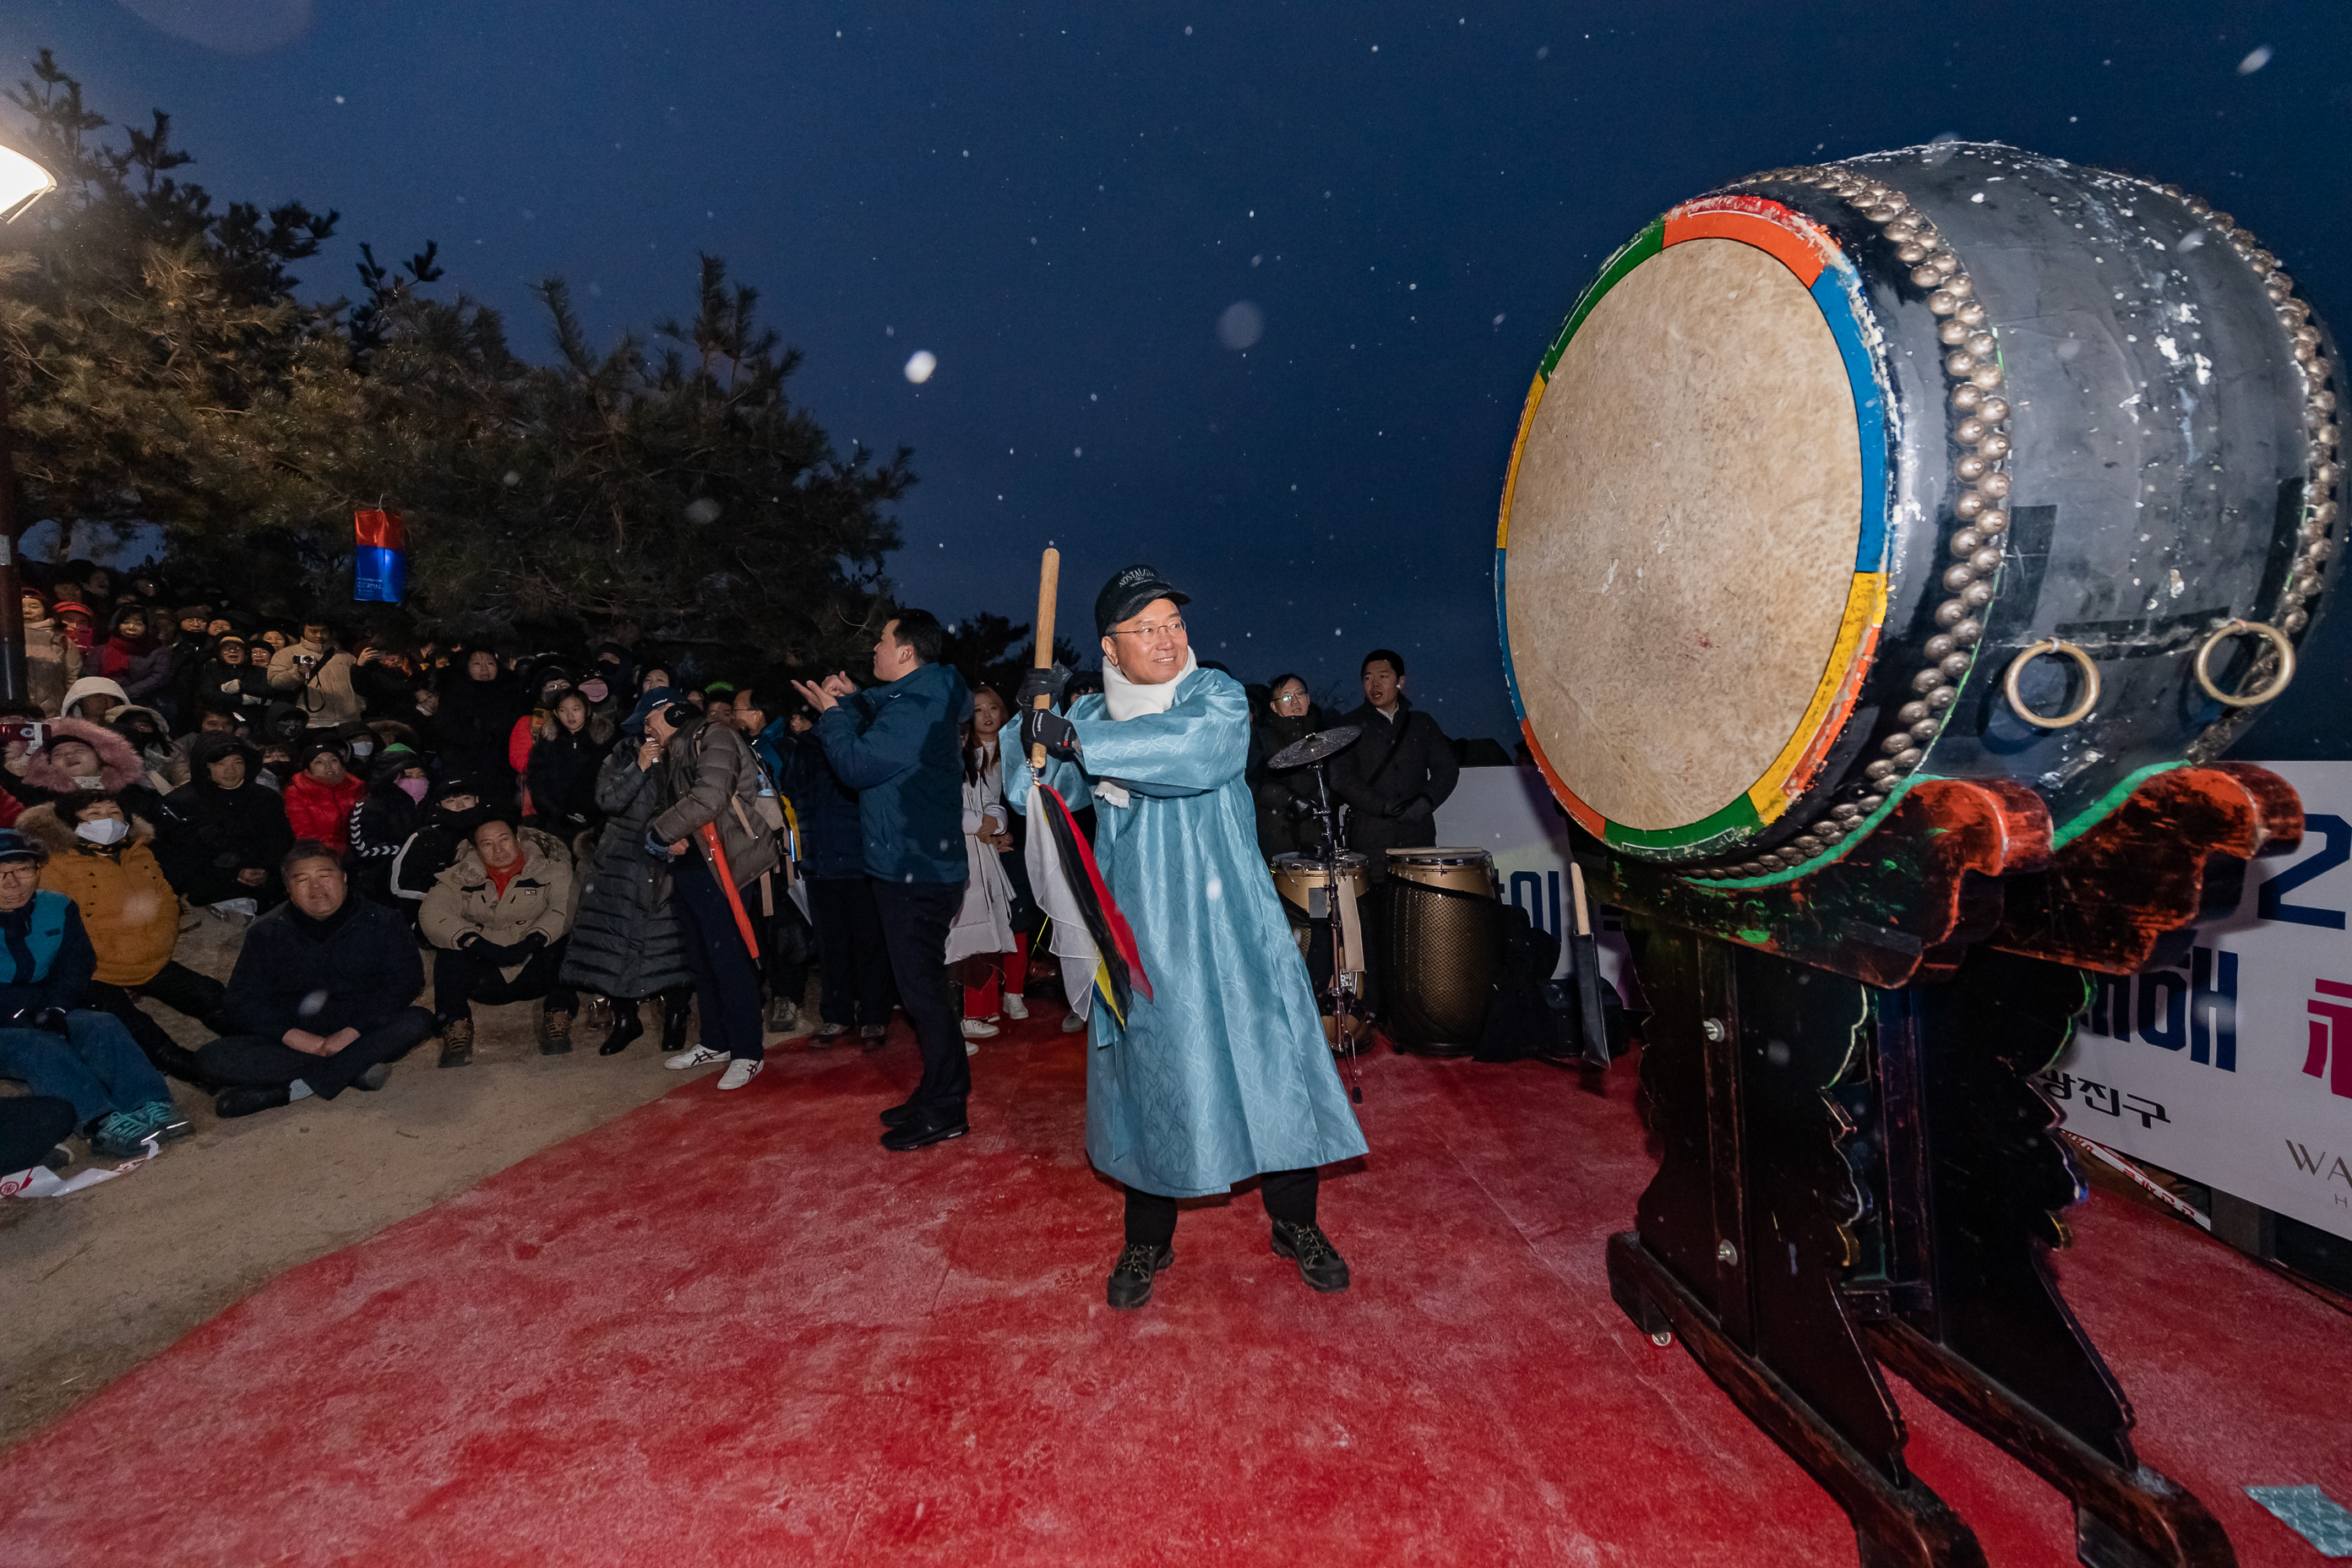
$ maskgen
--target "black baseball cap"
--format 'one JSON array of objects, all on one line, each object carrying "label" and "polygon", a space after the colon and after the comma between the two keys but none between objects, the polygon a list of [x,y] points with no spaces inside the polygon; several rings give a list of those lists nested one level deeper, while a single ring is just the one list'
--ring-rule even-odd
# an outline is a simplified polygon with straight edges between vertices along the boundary
[{"label": "black baseball cap", "polygon": [[1181,606],[1189,602],[1189,596],[1169,584],[1155,566],[1138,564],[1123,568],[1109,580],[1098,595],[1096,608],[1098,635],[1108,635],[1111,626],[1138,614],[1154,600],[1165,598]]}]

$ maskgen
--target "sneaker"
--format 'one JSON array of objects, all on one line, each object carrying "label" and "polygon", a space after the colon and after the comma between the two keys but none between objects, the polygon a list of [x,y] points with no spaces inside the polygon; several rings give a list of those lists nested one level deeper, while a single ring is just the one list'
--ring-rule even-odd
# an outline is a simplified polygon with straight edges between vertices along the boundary
[{"label": "sneaker", "polygon": [[695,1069],[730,1061],[730,1056],[727,1052],[714,1050],[704,1045],[698,1044],[664,1059],[664,1067],[673,1070]]},{"label": "sneaker", "polygon": [[71,1150],[63,1144],[54,1147],[41,1162],[41,1165],[54,1173],[60,1173],[70,1167],[74,1159]]},{"label": "sneaker", "polygon": [[145,1121],[133,1112],[118,1111],[110,1113],[99,1121],[90,1131],[89,1141],[91,1154],[111,1159],[138,1158],[147,1153],[150,1135]]},{"label": "sneaker", "polygon": [[1157,1273],[1173,1266],[1172,1247],[1137,1243],[1125,1246],[1107,1280],[1107,1303],[1114,1310],[1133,1310],[1148,1303],[1151,1297]]},{"label": "sneaker", "polygon": [[1087,1021],[1075,1012],[1066,1013],[1060,1026],[1063,1033],[1071,1034],[1084,1031],[1087,1026]]},{"label": "sneaker", "polygon": [[379,1062],[363,1070],[353,1079],[352,1087],[366,1091],[373,1092],[381,1089],[388,1080],[392,1070],[390,1062]]},{"label": "sneaker", "polygon": [[997,1026],[985,1020],[968,1018],[961,1021],[961,1033],[967,1040],[994,1037],[1001,1032]]},{"label": "sneaker", "polygon": [[1321,1230],[1314,1223],[1301,1224],[1273,1220],[1271,1247],[1276,1255],[1296,1260],[1303,1281],[1320,1293],[1347,1289],[1350,1281],[1348,1267]]},{"label": "sneaker", "polygon": [[569,1054],[572,1048],[570,1035],[574,1015],[568,1012],[549,1011],[543,1014],[540,1051],[542,1056]]},{"label": "sneaker", "polygon": [[443,1068],[459,1068],[471,1064],[474,1038],[474,1023],[470,1016],[447,1021],[440,1026],[442,1044],[437,1066]]},{"label": "sneaker", "polygon": [[886,1042],[887,1032],[887,1025],[869,1025],[861,1026],[859,1031],[862,1049],[870,1052],[882,1048]]},{"label": "sneaker", "polygon": [[186,1135],[194,1130],[186,1118],[179,1113],[172,1101],[167,1099],[152,1101],[135,1108],[129,1114],[142,1123],[149,1135],[159,1141],[171,1141]]},{"label": "sneaker", "polygon": [[885,1133],[880,1140],[881,1147],[889,1152],[908,1152],[964,1136],[969,1132],[968,1121],[960,1115],[952,1121],[925,1122],[910,1120]]},{"label": "sneaker", "polygon": [[808,1042],[808,1048],[814,1050],[829,1048],[843,1042],[851,1031],[849,1026],[828,1023],[821,1026],[814,1031]]},{"label": "sneaker", "polygon": [[764,1021],[764,1026],[768,1032],[791,1036],[801,1027],[801,1010],[797,1004],[788,996],[777,996],[771,999],[767,1006]]},{"label": "sneaker", "polygon": [[733,1058],[717,1085],[718,1090],[728,1091],[742,1089],[761,1072],[764,1065],[763,1061]]},{"label": "sneaker", "polygon": [[1002,1012],[1004,1016],[1015,1020],[1025,1020],[1030,1015],[1024,996],[1018,994],[1006,993],[1002,998]]}]

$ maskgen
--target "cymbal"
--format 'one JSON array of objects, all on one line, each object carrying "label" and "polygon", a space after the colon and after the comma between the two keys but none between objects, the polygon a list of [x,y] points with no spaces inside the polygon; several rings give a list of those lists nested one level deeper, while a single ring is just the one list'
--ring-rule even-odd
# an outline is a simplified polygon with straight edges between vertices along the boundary
[{"label": "cymbal", "polygon": [[1275,754],[1265,764],[1269,770],[1283,771],[1320,762],[1347,748],[1360,736],[1360,728],[1356,726],[1339,726],[1308,735]]}]

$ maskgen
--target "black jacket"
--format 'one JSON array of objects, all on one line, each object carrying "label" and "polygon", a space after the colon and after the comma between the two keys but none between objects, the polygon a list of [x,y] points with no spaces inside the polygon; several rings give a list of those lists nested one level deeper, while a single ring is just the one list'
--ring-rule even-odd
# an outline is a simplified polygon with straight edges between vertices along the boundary
[{"label": "black jacket", "polygon": [[228,983],[223,1016],[234,1031],[278,1041],[289,1028],[329,1036],[345,1027],[366,1030],[383,1024],[413,1003],[425,986],[424,968],[414,938],[398,913],[364,899],[347,896],[341,907],[323,921],[311,919],[289,904],[281,905],[251,923]]},{"label": "black jacket", "polygon": [[575,733],[560,730],[553,738],[534,739],[525,772],[533,814],[541,826],[569,839],[593,826],[599,817],[595,801],[598,772],[611,744],[594,740],[588,727]]},{"label": "black jacket", "polygon": [[1378,858],[1389,847],[1434,845],[1433,812],[1454,791],[1460,770],[1449,742],[1432,716],[1414,709],[1402,694],[1394,721],[1366,702],[1339,721],[1361,728],[1361,737],[1330,763],[1331,789],[1349,807],[1346,835],[1349,847]]},{"label": "black jacket", "polygon": [[483,783],[483,800],[506,808],[515,800],[508,747],[515,721],[529,710],[527,698],[520,683],[503,671],[490,682],[478,682],[458,668],[442,688],[436,728],[442,772],[464,773]]},{"label": "black jacket", "polygon": [[367,793],[353,808],[350,826],[350,855],[357,868],[359,887],[364,895],[380,902],[393,902],[390,882],[393,862],[415,831],[423,808],[398,786],[398,773],[417,761],[412,753],[401,753],[381,763]]},{"label": "black jacket", "polygon": [[[1279,716],[1262,708],[1254,714],[1246,772],[1256,809],[1256,831],[1261,852],[1269,859],[1283,853],[1318,849],[1322,842],[1321,822],[1309,813],[1320,804],[1314,771],[1310,766],[1271,773],[1265,764],[1270,757],[1300,740],[1328,726],[1320,707],[1310,703],[1307,714],[1298,717]],[[1336,810],[1339,799],[1335,795],[1331,803]]]},{"label": "black jacket", "polygon": [[[215,734],[199,737],[190,752],[192,781],[163,798],[157,852],[173,887],[195,904],[205,905],[239,897],[270,898],[277,885],[280,861],[294,841],[280,795],[256,781],[259,769],[258,756],[234,737]],[[211,782],[209,765],[232,752],[243,752],[247,762],[247,781],[232,791]],[[248,887],[236,880],[237,870],[258,868],[267,873],[263,887]]]}]

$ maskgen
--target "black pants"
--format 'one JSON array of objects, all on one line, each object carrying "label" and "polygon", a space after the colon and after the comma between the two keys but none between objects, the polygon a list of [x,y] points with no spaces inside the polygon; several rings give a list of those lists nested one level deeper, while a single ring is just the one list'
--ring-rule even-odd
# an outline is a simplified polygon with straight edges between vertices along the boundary
[{"label": "black pants", "polygon": [[224,1037],[205,1044],[197,1053],[200,1068],[214,1081],[226,1085],[278,1087],[300,1079],[321,1098],[332,1100],[369,1068],[403,1058],[435,1032],[435,1018],[425,1007],[411,1005],[361,1034],[357,1039],[334,1055],[320,1057],[299,1051],[278,1040],[253,1035]]},{"label": "black pants", "polygon": [[671,861],[674,900],[686,937],[686,958],[695,976],[703,1045],[739,1059],[761,1061],[764,1055],[759,973],[746,946],[725,890],[697,851],[691,848]]},{"label": "black pants", "polygon": [[871,883],[898,994],[917,1036],[923,1066],[922,1079],[908,1103],[919,1122],[937,1124],[963,1121],[971,1085],[971,1071],[961,1035],[960,1005],[945,967],[946,937],[965,894],[963,883],[891,882],[877,878]]},{"label": "black pants", "polygon": [[546,1012],[569,1014],[577,1011],[576,991],[559,978],[568,945],[568,935],[532,953],[513,980],[505,979],[501,965],[495,958],[445,949],[436,951],[433,972],[436,1018],[442,1023],[469,1016],[470,1004],[490,1005],[544,998]]},{"label": "black pants", "polygon": [[[1265,1173],[1260,1186],[1268,1218],[1294,1224],[1315,1224],[1317,1219],[1319,1170],[1311,1168]],[[1128,1186],[1126,1190],[1125,1235],[1126,1243],[1163,1247],[1171,1244],[1179,1214],[1177,1199]]]},{"label": "black pants", "polygon": [[761,967],[769,997],[788,999],[797,1006],[804,998],[815,942],[811,922],[803,917],[779,876],[771,880],[773,914],[762,915],[756,901],[756,885],[743,893],[748,909],[761,943]]},{"label": "black pants", "polygon": [[86,991],[87,1003],[119,1018],[153,1067],[170,1076],[188,1079],[192,1052],[178,1045],[158,1021],[137,1005],[138,997],[149,997],[220,1034],[226,1027],[221,1013],[226,993],[221,983],[170,960],[159,973],[135,988],[92,981]]},{"label": "black pants", "polygon": [[812,879],[807,884],[819,950],[822,982],[821,1016],[825,1023],[845,1026],[887,1026],[893,1003],[890,958],[872,884],[863,876],[850,879]]},{"label": "black pants", "polygon": [[60,1099],[37,1096],[0,1097],[0,1176],[37,1165],[74,1131],[77,1119],[72,1102]]}]

